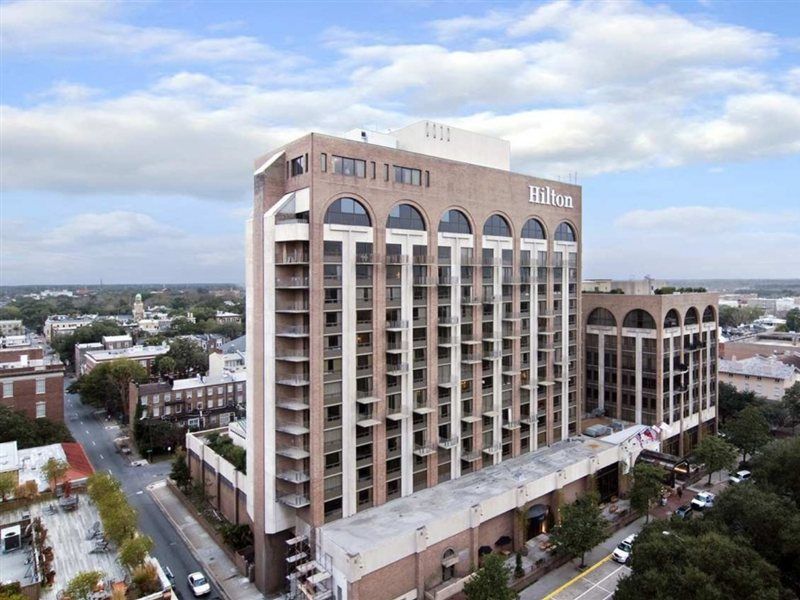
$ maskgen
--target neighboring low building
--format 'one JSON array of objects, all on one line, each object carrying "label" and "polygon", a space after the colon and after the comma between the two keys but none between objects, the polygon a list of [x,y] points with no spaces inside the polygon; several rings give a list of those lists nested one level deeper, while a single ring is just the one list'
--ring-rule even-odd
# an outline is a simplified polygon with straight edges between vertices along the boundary
[{"label": "neighboring low building", "polygon": [[93,314],[87,315],[72,316],[64,315],[53,315],[48,317],[44,323],[43,332],[48,343],[51,343],[58,336],[70,334],[80,327],[91,324],[98,319],[98,315]]},{"label": "neighboring low building", "polygon": [[154,364],[156,358],[167,353],[170,347],[167,344],[151,346],[140,345],[117,349],[93,349],[85,350],[82,355],[82,361],[77,374],[84,375],[92,371],[97,365],[119,359],[127,359],[135,361],[146,368],[149,372],[153,370]]},{"label": "neighboring low building", "polygon": [[102,343],[104,348],[109,350],[114,349],[118,349],[129,348],[133,346],[133,341],[131,336],[126,334],[127,335],[103,336],[102,339]]},{"label": "neighboring low building", "polygon": [[64,365],[55,355],[46,355],[42,346],[27,345],[19,347],[0,349],[0,404],[24,413],[29,418],[47,418],[54,421],[63,421],[63,409]]},{"label": "neighboring low building", "polygon": [[788,388],[800,380],[800,371],[793,365],[784,363],[777,357],[754,356],[740,360],[720,360],[719,371],[720,381],[733,385],[738,391],[750,391],[771,401],[780,401]]},{"label": "neighboring low building", "polygon": [[228,339],[228,338],[220,334],[206,333],[201,334],[194,334],[177,336],[178,339],[185,339],[193,342],[202,348],[206,352],[211,352],[221,350],[224,346]]},{"label": "neighboring low building", "polygon": [[720,343],[720,357],[729,360],[749,358],[759,355],[764,356],[775,356],[779,357],[794,352],[800,352],[800,333],[793,333],[770,332],[760,334],[737,341]]},{"label": "neighboring low building", "polygon": [[175,422],[194,430],[222,427],[244,415],[246,396],[246,376],[244,372],[232,373],[226,372],[216,376],[196,377],[136,385],[131,383],[130,396],[130,414],[135,415],[137,404],[141,406],[141,418],[160,419]]},{"label": "neighboring low building", "polygon": [[8,336],[23,335],[25,331],[22,320],[16,319],[11,319],[7,320],[0,320],[0,337]]},{"label": "neighboring low building", "polygon": [[[718,331],[716,294],[704,293],[628,295],[587,293],[583,295],[584,314],[585,384],[584,406],[588,417],[605,417],[619,421],[651,426],[658,428],[663,452],[680,457],[688,455],[704,434],[714,432],[716,427]],[[586,417],[585,426],[600,424]]]},{"label": "neighboring low building", "polygon": [[58,483],[59,487],[68,481],[72,486],[82,487],[94,470],[81,444],[73,442],[58,443],[24,449],[19,449],[16,441],[0,443],[0,472],[10,472],[14,474],[17,485],[21,485],[28,481],[35,481],[39,492],[49,491],[53,484],[43,475],[43,466],[51,459],[63,461],[69,465],[69,469],[63,478]]},{"label": "neighboring low building", "polygon": [[217,323],[241,323],[241,315],[234,313],[222,311],[216,311],[214,318]]}]

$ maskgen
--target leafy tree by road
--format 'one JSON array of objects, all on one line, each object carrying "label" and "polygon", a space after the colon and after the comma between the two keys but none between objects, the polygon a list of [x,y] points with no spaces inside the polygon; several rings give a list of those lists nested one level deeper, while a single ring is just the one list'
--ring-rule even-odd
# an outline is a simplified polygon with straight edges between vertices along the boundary
[{"label": "leafy tree by road", "polygon": [[719,436],[713,435],[709,435],[704,437],[696,448],[694,453],[697,460],[705,464],[708,471],[708,483],[710,486],[712,473],[722,469],[731,469],[736,465],[737,455],[736,447],[729,443]]},{"label": "leafy tree by road", "polygon": [[633,484],[630,495],[631,506],[637,511],[646,515],[646,522],[649,522],[651,503],[659,497],[663,486],[664,474],[664,470],[657,466],[647,463],[638,463],[633,470]]},{"label": "leafy tree by road", "polygon": [[21,412],[13,410],[5,406],[0,406],[0,443],[12,441],[16,441],[19,449],[24,449],[57,443],[74,441],[70,431],[64,423],[52,421],[46,418],[38,419],[31,419]]},{"label": "leafy tree by road", "polygon": [[153,540],[148,536],[138,535],[123,542],[119,552],[119,561],[124,567],[130,571],[144,563],[147,556],[154,546]]},{"label": "leafy tree by road", "polygon": [[187,460],[186,452],[181,448],[179,448],[175,455],[172,466],[170,477],[181,490],[186,491],[191,481],[191,475]]},{"label": "leafy tree by road", "polygon": [[800,422],[800,382],[796,382],[787,390],[785,392],[781,402],[782,407],[786,410],[787,416],[787,422],[791,425],[794,430]]},{"label": "leafy tree by road", "polygon": [[725,430],[731,443],[742,451],[745,463],[749,455],[752,455],[770,441],[770,427],[762,412],[758,407],[752,405],[746,407],[735,416],[727,425]]},{"label": "leafy tree by road", "polygon": [[478,569],[473,578],[464,585],[464,592],[468,600],[517,600],[518,596],[508,585],[510,570],[505,564],[504,559],[501,555],[493,553],[485,556],[482,568]]},{"label": "leafy tree by road", "polygon": [[608,537],[606,531],[607,523],[603,517],[596,494],[589,493],[577,499],[573,504],[564,506],[561,510],[561,523],[551,532],[551,541],[555,544],[559,551],[570,556],[580,556],[580,567],[585,568],[585,554]]},{"label": "leafy tree by road", "polygon": [[796,504],[800,505],[800,438],[795,437],[786,439],[774,441],[765,446],[752,462],[753,477],[761,488],[792,499]]},{"label": "leafy tree by road", "polygon": [[770,564],[746,543],[715,531],[709,531],[698,525],[695,531],[682,529],[680,533],[670,532],[669,536],[662,533],[663,524],[658,522],[642,531],[635,542],[632,554],[632,573],[620,580],[614,595],[615,600],[660,600],[693,599],[782,600],[794,596],[782,586],[777,568]]},{"label": "leafy tree by road", "polygon": [[739,391],[732,385],[722,382],[719,383],[718,407],[720,420],[724,423],[737,414],[747,406],[760,404],[761,400],[753,391]]},{"label": "leafy tree by road", "polygon": [[158,371],[159,375],[163,376],[171,374],[175,372],[176,365],[176,361],[171,356],[165,355],[166,356],[159,357],[159,359],[156,363],[156,367]]},{"label": "leafy tree by road", "polygon": [[160,361],[169,356],[174,362],[174,373],[180,377],[188,377],[195,374],[203,374],[207,372],[208,368],[208,356],[204,350],[195,342],[189,339],[176,339],[171,342],[169,350],[167,353],[158,359],[156,364],[160,367]]},{"label": "leafy tree by road", "polygon": [[137,362],[129,359],[115,359],[109,365],[109,376],[111,380],[116,387],[119,397],[121,405],[121,412],[128,418],[130,387],[130,383],[143,383],[147,381],[148,377],[147,369]]}]

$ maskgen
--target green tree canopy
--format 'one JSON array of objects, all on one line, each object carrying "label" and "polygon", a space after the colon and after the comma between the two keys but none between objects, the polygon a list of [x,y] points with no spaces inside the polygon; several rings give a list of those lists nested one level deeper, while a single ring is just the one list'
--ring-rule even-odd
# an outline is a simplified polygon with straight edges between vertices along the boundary
[{"label": "green tree canopy", "polygon": [[158,453],[166,452],[170,449],[175,449],[184,443],[186,431],[182,426],[165,420],[157,419],[136,419],[133,428],[134,437],[138,449],[141,453],[146,454],[151,452]]},{"label": "green tree canopy", "polygon": [[710,484],[712,473],[722,469],[730,470],[736,465],[737,459],[737,452],[736,447],[729,443],[719,436],[713,435],[706,435],[701,441],[694,451],[695,458],[700,462],[704,463],[708,472],[708,484]]},{"label": "green tree canopy", "polygon": [[129,359],[116,359],[109,363],[108,375],[112,383],[116,387],[121,406],[121,412],[128,417],[129,407],[130,383],[145,383],[148,379],[148,373],[146,368],[137,362]]},{"label": "green tree canopy", "polygon": [[144,563],[147,556],[154,546],[153,540],[148,536],[138,535],[124,541],[119,552],[119,562],[127,569],[131,571],[136,567]]},{"label": "green tree canopy", "polygon": [[800,332],[800,308],[793,308],[787,312],[786,317],[786,326],[789,331],[796,332]]},{"label": "green tree canopy", "polygon": [[65,423],[51,421],[45,418],[39,419],[30,419],[22,411],[15,411],[5,406],[0,406],[0,443],[12,441],[16,441],[19,449],[23,449],[56,443],[69,442],[75,441]]},{"label": "green tree canopy", "polygon": [[7,496],[8,496],[15,492],[17,488],[17,478],[13,472],[2,472],[0,475],[0,501],[5,501]]},{"label": "green tree canopy", "polygon": [[104,579],[106,575],[103,571],[95,570],[97,571],[87,571],[77,573],[69,582],[66,589],[66,593],[70,600],[87,600],[100,581]]},{"label": "green tree canopy", "polygon": [[58,485],[63,479],[69,470],[70,466],[65,460],[56,459],[51,457],[46,462],[41,469],[42,473],[51,484],[51,488],[54,492]]},{"label": "green tree canopy", "polygon": [[603,541],[607,536],[607,523],[603,517],[596,494],[588,493],[578,498],[574,503],[561,508],[561,523],[555,527],[551,534],[551,541],[555,544],[559,551],[570,556],[580,556],[580,565],[582,569],[585,565],[585,553]]},{"label": "green tree canopy", "polygon": [[632,555],[632,573],[620,580],[614,596],[615,600],[656,600],[695,599],[725,600],[733,598],[740,600],[780,600],[793,597],[781,584],[778,571],[746,543],[714,531],[705,531],[700,527],[694,532],[683,530],[665,535],[663,522],[656,522],[641,532],[634,545]]},{"label": "green tree canopy", "polygon": [[719,386],[718,404],[719,414],[722,423],[726,422],[737,414],[746,407],[752,405],[760,405],[761,399],[752,391],[739,391],[732,385],[720,381]]},{"label": "green tree canopy", "polygon": [[630,495],[631,506],[640,513],[645,513],[647,522],[649,522],[651,504],[660,495],[663,484],[665,473],[663,469],[657,466],[647,463],[642,462],[635,465],[633,472],[633,484]]},{"label": "green tree canopy", "polygon": [[747,456],[755,453],[770,440],[770,426],[762,412],[757,406],[751,405],[741,410],[726,426],[725,430],[731,443],[742,451],[744,460],[747,461]]},{"label": "green tree canopy", "polygon": [[61,360],[70,364],[74,361],[74,349],[76,344],[80,343],[101,342],[103,336],[121,335],[125,333],[125,329],[117,322],[109,319],[104,319],[95,321],[90,324],[79,327],[73,332],[69,334],[57,336],[52,343],[52,347],[58,354]]},{"label": "green tree canopy", "polygon": [[208,368],[208,356],[199,344],[189,339],[179,339],[172,340],[169,351],[164,355],[170,357],[175,361],[175,374],[181,377],[188,377],[195,374],[203,374],[207,372]]},{"label": "green tree canopy", "polygon": [[796,382],[787,390],[785,392],[781,402],[781,405],[786,411],[787,422],[794,428],[800,423],[800,382]]},{"label": "green tree canopy", "polygon": [[508,585],[510,569],[505,564],[504,559],[501,555],[493,553],[485,556],[483,560],[483,565],[464,586],[464,592],[468,600],[515,600],[519,597]]},{"label": "green tree canopy", "polygon": [[753,477],[761,488],[789,498],[800,507],[800,438],[794,437],[786,439],[774,441],[765,446],[752,462]]}]

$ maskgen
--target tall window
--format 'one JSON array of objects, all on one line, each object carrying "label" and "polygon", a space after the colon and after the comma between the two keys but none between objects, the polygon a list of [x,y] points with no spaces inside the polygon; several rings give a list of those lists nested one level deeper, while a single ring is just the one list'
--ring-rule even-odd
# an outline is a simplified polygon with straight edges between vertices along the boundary
[{"label": "tall window", "polygon": [[640,309],[636,309],[629,312],[625,317],[623,325],[624,327],[644,329],[656,329],[656,325],[652,316],[646,311]]},{"label": "tall window", "polygon": [[664,324],[664,328],[673,328],[679,326],[679,316],[675,308],[668,311],[665,317]]},{"label": "tall window", "polygon": [[401,204],[395,206],[389,214],[387,221],[387,228],[425,231],[425,226],[423,218],[416,208],[407,204]]},{"label": "tall window", "polygon": [[45,418],[46,416],[46,402],[42,401],[36,403],[36,418]]},{"label": "tall window", "polygon": [[483,235],[507,237],[511,237],[511,233],[510,228],[506,220],[501,215],[491,215],[484,224]]},{"label": "tall window", "polygon": [[704,311],[702,319],[703,322],[714,322],[715,320],[714,308],[711,306],[707,306]]},{"label": "tall window", "polygon": [[693,325],[698,323],[698,312],[696,308],[692,307],[687,310],[687,312],[685,316],[684,325]]},{"label": "tall window", "polygon": [[555,240],[559,241],[574,242],[576,241],[576,238],[574,230],[570,224],[565,222],[561,222],[558,226],[555,233]]},{"label": "tall window", "polygon": [[356,226],[371,226],[371,222],[367,213],[363,206],[357,201],[351,198],[341,198],[332,203],[326,212],[325,219],[325,224],[336,224]]},{"label": "tall window", "polygon": [[610,326],[616,326],[616,321],[612,313],[606,309],[598,307],[592,311],[592,312],[589,316],[588,323],[589,325]]},{"label": "tall window", "polygon": [[527,221],[523,227],[521,234],[522,238],[531,239],[546,239],[546,236],[544,228],[541,222],[537,219],[532,218]]},{"label": "tall window", "polygon": [[4,381],[6,382],[3,382],[3,396],[4,398],[8,398],[13,397],[13,382],[8,381]]},{"label": "tall window", "polygon": [[290,162],[290,176],[294,177],[295,176],[305,173],[306,169],[306,156],[298,156],[300,157],[293,158]]},{"label": "tall window", "polygon": [[45,379],[43,378],[37,378],[36,381],[36,394],[44,394],[46,390],[45,389]]},{"label": "tall window", "polygon": [[438,232],[444,232],[455,233],[472,234],[470,223],[464,213],[455,209],[450,209],[442,217],[439,223]]}]

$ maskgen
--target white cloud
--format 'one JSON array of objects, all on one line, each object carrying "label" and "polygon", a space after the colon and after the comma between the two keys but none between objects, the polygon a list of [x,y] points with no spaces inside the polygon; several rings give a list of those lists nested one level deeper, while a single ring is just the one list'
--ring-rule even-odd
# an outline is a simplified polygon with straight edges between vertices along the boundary
[{"label": "white cloud", "polygon": [[761,229],[765,226],[787,226],[792,223],[800,222],[800,212],[779,213],[760,211],[751,211],[729,207],[695,206],[674,206],[659,209],[630,211],[619,216],[615,221],[615,226],[622,230],[632,230],[661,235],[678,236],[682,237],[688,234],[701,234],[732,233],[745,228],[751,231],[755,228]]},{"label": "white cloud", "polygon": [[4,51],[12,54],[44,50],[71,51],[98,49],[106,53],[144,55],[159,61],[218,62],[256,61],[276,58],[279,54],[253,37],[243,36],[202,38],[176,29],[153,27],[140,27],[128,24],[117,18],[125,5],[104,0],[63,0],[56,2],[33,0],[19,0],[2,5],[3,17],[0,21],[0,35]]},{"label": "white cloud", "polygon": [[77,214],[62,225],[49,230],[42,230],[34,223],[23,221],[4,221],[1,228],[3,243],[1,285],[31,283],[81,283],[102,280],[108,283],[123,282],[164,282],[165,273],[171,273],[166,282],[241,282],[243,278],[243,240],[241,235],[198,234],[160,223],[146,213],[114,211],[105,213],[89,213]]}]

